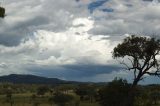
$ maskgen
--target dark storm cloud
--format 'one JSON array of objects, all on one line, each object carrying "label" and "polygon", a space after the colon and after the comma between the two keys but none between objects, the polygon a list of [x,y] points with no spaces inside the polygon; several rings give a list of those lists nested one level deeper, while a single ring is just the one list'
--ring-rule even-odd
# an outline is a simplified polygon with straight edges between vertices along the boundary
[{"label": "dark storm cloud", "polygon": [[118,71],[122,69],[121,67],[109,65],[67,65],[58,67],[54,66],[42,66],[38,67],[40,66],[29,68],[26,69],[30,72],[30,73],[43,76],[52,77],[61,78],[69,80],[81,80],[81,78],[85,78],[89,80],[90,80],[91,77],[95,77],[96,75],[103,74],[108,74],[113,72],[114,71]]},{"label": "dark storm cloud", "polygon": [[15,25],[11,28],[6,28],[4,31],[0,32],[0,44],[7,46],[14,46],[18,45],[21,41],[23,39],[28,38],[28,36],[31,36],[30,32],[32,32],[36,30],[38,26],[40,30],[40,26],[43,25],[50,23],[49,22],[49,20],[47,18],[40,16],[36,16],[38,17],[35,17],[24,22],[20,22]]}]

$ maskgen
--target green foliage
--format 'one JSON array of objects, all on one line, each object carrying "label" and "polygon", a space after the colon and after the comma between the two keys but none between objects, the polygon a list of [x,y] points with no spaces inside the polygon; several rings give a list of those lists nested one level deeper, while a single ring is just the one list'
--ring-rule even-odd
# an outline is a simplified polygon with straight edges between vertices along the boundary
[{"label": "green foliage", "polygon": [[126,104],[128,97],[127,99],[129,90],[130,87],[126,80],[120,79],[115,79],[106,86],[103,88],[99,90],[99,97],[100,97],[99,101],[102,106],[128,106]]},{"label": "green foliage", "polygon": [[131,56],[136,57],[140,59],[144,59],[148,57],[148,56],[152,56],[154,54],[158,51],[160,50],[160,40],[156,40],[155,38],[139,37],[138,37],[134,35],[131,36],[124,39],[123,43],[119,44],[118,46],[114,48],[113,57],[118,58],[116,57],[120,57]]},{"label": "green foliage", "polygon": [[81,100],[83,100],[84,96],[87,95],[87,91],[88,89],[87,88],[83,86],[79,86],[75,91],[76,94],[79,95]]},{"label": "green foliage", "polygon": [[0,17],[3,18],[4,18],[5,14],[5,9],[2,7],[0,7]]},{"label": "green foliage", "polygon": [[159,91],[160,87],[159,86],[151,85],[147,86],[138,86],[136,90],[136,94],[135,99],[134,106],[159,106],[160,96],[160,89]]},{"label": "green foliage", "polygon": [[62,84],[60,85],[56,87],[55,86],[55,91],[57,91],[66,93],[73,92],[75,90],[76,86],[77,85],[69,84]]},{"label": "green foliage", "polygon": [[[99,102],[102,106],[125,106],[127,105],[121,103],[126,103],[128,100],[127,96],[130,85],[128,84],[126,80],[118,79],[116,79],[106,85],[102,84],[82,84],[76,85],[78,84],[72,85],[67,85],[66,87],[66,84],[56,86],[52,86],[46,85],[46,86],[49,90],[53,90],[52,93],[48,92],[45,95],[41,96],[37,95],[37,90],[42,87],[42,89],[44,85],[38,85],[18,84],[14,84],[6,83],[0,84],[0,92],[1,90],[0,99],[0,106],[12,106],[10,105],[17,106],[56,106],[55,103],[58,105],[73,106],[99,106]],[[160,85],[152,85],[140,86],[140,85],[136,87],[134,106],[159,106],[160,104],[159,94],[160,92]],[[83,101],[80,101],[80,96],[76,95],[75,92],[67,92],[69,93],[63,92],[69,90],[69,91],[74,88],[76,92],[77,88],[83,95],[84,97]],[[55,93],[55,91],[59,91],[59,93]],[[95,101],[95,97],[96,99],[98,101]],[[65,95],[69,95],[69,97],[67,96]],[[92,103],[91,99],[93,99]],[[55,102],[55,100],[57,101],[59,102]]]},{"label": "green foliage", "polygon": [[150,104],[152,104],[150,99],[149,98],[149,93],[145,88],[141,87],[137,87],[136,92],[134,103],[134,106],[153,106]]},{"label": "green foliage", "polygon": [[5,93],[6,93],[6,102],[11,104],[10,105],[10,106],[14,105],[13,104],[12,91],[12,89],[10,88],[8,88]]},{"label": "green foliage", "polygon": [[147,87],[147,91],[146,91],[149,96],[149,98],[148,98],[153,105],[159,105],[160,97],[160,86],[158,85],[149,85],[151,86]]},{"label": "green foliage", "polygon": [[149,94],[151,102],[152,103],[155,105],[157,105],[160,100],[160,91],[156,90],[154,91],[153,91]]},{"label": "green foliage", "polygon": [[53,97],[52,97],[48,100],[51,101],[53,100],[55,104],[58,104],[60,106],[65,106],[67,102],[68,103],[72,101],[74,97],[71,95],[58,92],[56,92]]},{"label": "green foliage", "polygon": [[75,89],[75,93],[80,96],[81,101],[82,100],[87,99],[91,101],[89,102],[93,102],[94,97],[96,96],[96,91],[97,93],[96,88],[96,87],[92,85],[80,85],[79,87]]},{"label": "green foliage", "polygon": [[49,91],[49,88],[46,86],[40,86],[37,90],[37,95],[41,95],[42,96],[47,92]]},{"label": "green foliage", "polygon": [[6,94],[5,93],[8,88],[12,89],[12,93],[16,93],[14,94],[21,93],[27,93],[25,92],[35,93],[39,87],[43,86],[42,85],[38,85],[28,84],[19,84],[5,83],[0,83],[0,95]]}]

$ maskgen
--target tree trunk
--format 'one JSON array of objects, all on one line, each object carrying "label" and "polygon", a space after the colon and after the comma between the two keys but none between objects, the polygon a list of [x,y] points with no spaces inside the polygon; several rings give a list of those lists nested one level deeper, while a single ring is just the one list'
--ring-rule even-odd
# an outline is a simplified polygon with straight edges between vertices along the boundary
[{"label": "tree trunk", "polygon": [[128,96],[128,105],[126,106],[134,106],[135,99],[136,87],[137,86],[140,79],[140,77],[137,77],[133,82],[130,89]]},{"label": "tree trunk", "polygon": [[140,79],[141,78],[136,78],[132,84],[131,89],[133,89],[137,86]]}]

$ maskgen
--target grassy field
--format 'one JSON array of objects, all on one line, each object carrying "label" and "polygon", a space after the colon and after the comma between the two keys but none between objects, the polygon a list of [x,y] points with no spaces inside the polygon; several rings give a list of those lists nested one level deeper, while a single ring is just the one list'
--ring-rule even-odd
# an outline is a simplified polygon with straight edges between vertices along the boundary
[{"label": "grassy field", "polygon": [[[43,85],[27,85],[23,84],[19,85],[13,84],[1,84],[0,87],[0,106],[57,106],[56,104],[64,103],[68,104],[64,106],[100,106],[96,101],[95,103],[96,100],[103,103],[110,99],[111,97],[111,100],[119,98],[118,100],[121,100],[122,94],[118,92],[118,98],[116,93],[116,98],[109,93],[112,96],[107,98],[103,98],[104,102],[100,100],[103,95],[101,94],[106,94],[108,93],[104,92],[99,93],[100,89],[104,88],[104,86],[102,85],[78,85],[80,86],[74,85],[61,85],[57,86]],[[155,86],[151,85],[153,86],[141,86],[139,87],[137,92],[138,96],[136,98],[135,102],[135,106],[160,106],[160,105],[152,105],[155,103],[160,104],[160,99],[158,95],[160,90],[160,86]],[[114,88],[115,93],[120,90],[116,88],[116,92],[115,89]],[[118,105],[122,101],[118,101]],[[108,89],[104,91],[110,91]],[[107,104],[109,103],[108,101]]]},{"label": "grassy field", "polygon": [[[12,97],[12,102],[13,100],[12,104],[13,102],[12,106],[57,106],[56,104],[52,104],[47,100],[49,100],[49,96],[47,95],[43,97],[38,97],[35,99],[34,100],[31,98],[32,94],[30,93],[26,93],[22,94],[14,94]],[[0,95],[0,106],[11,106],[11,103],[8,103],[6,100],[6,96],[4,95]],[[80,102],[79,106],[100,106],[99,104],[94,102],[92,103],[91,103],[88,101],[82,101],[84,102]],[[71,104],[74,106],[74,104],[72,103],[67,105],[67,106],[71,106]]]},{"label": "grassy field", "polygon": [[[51,96],[47,95],[46,95],[42,97],[38,97],[34,99],[32,99],[32,95],[34,94],[30,93],[25,93],[23,94],[13,94],[12,99],[13,103],[12,101],[13,104],[11,105],[11,103],[7,102],[6,99],[6,95],[0,95],[0,106],[57,106],[58,105],[49,102],[49,97]],[[90,101],[81,101],[79,104],[79,106],[100,106],[99,104],[95,102],[91,103]],[[67,106],[76,106],[75,103],[68,103],[70,104],[66,105]],[[160,106],[160,105],[154,105],[156,106]]]}]

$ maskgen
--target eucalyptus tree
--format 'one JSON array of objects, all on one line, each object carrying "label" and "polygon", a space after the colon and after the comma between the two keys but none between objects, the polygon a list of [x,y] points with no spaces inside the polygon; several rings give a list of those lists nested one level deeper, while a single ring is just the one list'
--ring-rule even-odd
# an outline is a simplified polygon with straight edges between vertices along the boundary
[{"label": "eucalyptus tree", "polygon": [[123,42],[117,45],[118,46],[114,48],[113,53],[113,58],[120,58],[123,60],[119,62],[122,64],[123,64],[128,71],[132,71],[134,74],[134,80],[132,84],[132,87],[135,87],[138,83],[138,82],[142,80],[147,76],[145,75],[154,76],[159,76],[160,78],[160,63],[159,59],[160,51],[160,40],[155,38],[139,36],[131,35],[133,36],[126,37]]}]

